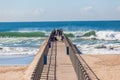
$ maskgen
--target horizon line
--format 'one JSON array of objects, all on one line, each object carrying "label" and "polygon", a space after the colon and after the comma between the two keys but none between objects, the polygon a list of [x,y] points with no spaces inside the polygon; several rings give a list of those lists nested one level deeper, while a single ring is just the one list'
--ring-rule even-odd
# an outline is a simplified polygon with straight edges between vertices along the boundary
[{"label": "horizon line", "polygon": [[20,22],[90,22],[95,21],[93,22],[102,21],[120,21],[120,20],[50,20],[46,21],[48,20],[44,21],[0,21],[0,23],[12,23],[13,22],[13,23],[17,22],[15,23]]}]

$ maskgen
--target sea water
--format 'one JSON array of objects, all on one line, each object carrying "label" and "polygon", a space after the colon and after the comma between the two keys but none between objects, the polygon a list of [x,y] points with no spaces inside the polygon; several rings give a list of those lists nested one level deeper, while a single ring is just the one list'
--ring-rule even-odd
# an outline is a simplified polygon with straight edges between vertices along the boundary
[{"label": "sea water", "polygon": [[15,65],[29,65],[33,59],[35,55],[35,53],[36,55],[41,45],[44,40],[44,38],[38,38],[40,37],[35,38],[37,37],[32,38],[31,36],[31,38],[23,37],[19,37],[13,38],[9,37],[5,38],[6,37],[1,37],[0,40],[0,66],[4,66]]},{"label": "sea water", "polygon": [[5,66],[18,65],[29,65],[32,61],[35,55],[1,55],[0,58],[0,66]]},{"label": "sea water", "polygon": [[[28,37],[13,37],[7,36],[3,37],[0,33],[0,64],[3,65],[23,65],[27,64],[26,65],[30,64],[30,63],[35,55],[36,55],[39,48],[46,37],[50,35],[51,30],[56,29],[63,29],[64,33],[67,34],[72,34],[73,36],[74,37],[69,37],[71,40],[78,48],[83,54],[120,54],[120,21],[57,21],[55,22],[1,22],[0,25],[0,32],[24,32],[42,32],[46,35],[43,37],[44,36],[36,37],[32,36]],[[95,33],[95,35],[84,36],[84,34],[88,33],[88,35],[90,31],[94,31]]]}]

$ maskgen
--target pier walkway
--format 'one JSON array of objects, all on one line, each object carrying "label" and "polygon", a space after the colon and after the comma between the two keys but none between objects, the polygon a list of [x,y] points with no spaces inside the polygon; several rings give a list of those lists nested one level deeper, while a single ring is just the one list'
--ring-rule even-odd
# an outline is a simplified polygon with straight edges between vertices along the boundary
[{"label": "pier walkway", "polygon": [[[49,38],[45,40],[40,49],[38,53],[35,57],[31,64],[26,72],[26,80],[99,80],[98,78],[90,68],[87,64],[82,58],[80,55],[80,53],[68,38],[62,32],[62,34],[64,38],[62,42],[61,37],[62,36],[54,35],[54,36],[53,35],[54,33],[52,32]],[[52,42],[51,39],[53,37],[55,38],[54,39]]]},{"label": "pier walkway", "polygon": [[77,80],[77,76],[76,75],[74,69],[72,65],[72,61],[71,63],[70,59],[68,55],[66,55],[66,48],[64,42],[60,41],[60,38],[58,41],[52,42],[52,45],[48,52],[47,58],[48,57],[47,65],[44,65],[43,71],[41,77],[41,79],[39,80]]}]

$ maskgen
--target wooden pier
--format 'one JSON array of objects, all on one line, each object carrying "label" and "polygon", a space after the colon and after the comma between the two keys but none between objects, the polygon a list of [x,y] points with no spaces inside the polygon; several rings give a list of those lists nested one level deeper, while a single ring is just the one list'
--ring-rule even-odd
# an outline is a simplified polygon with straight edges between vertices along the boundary
[{"label": "wooden pier", "polygon": [[[26,80],[99,80],[98,78],[92,70],[87,64],[81,56],[80,52],[79,52],[70,40],[65,36],[63,32],[62,33],[63,40],[61,40],[61,36],[57,35],[54,34],[52,30],[52,32],[51,35],[45,40],[39,50],[39,51],[30,65],[28,69],[25,74],[26,74]],[[51,37],[53,37],[52,39],[51,41]]]}]

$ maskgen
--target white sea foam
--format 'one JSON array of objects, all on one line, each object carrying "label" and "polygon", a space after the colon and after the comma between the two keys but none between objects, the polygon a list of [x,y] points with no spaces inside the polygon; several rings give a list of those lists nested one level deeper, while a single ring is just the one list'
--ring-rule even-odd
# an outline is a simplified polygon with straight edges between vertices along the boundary
[{"label": "white sea foam", "polygon": [[26,37],[0,37],[0,43],[6,43],[11,42],[9,43],[19,42],[27,40],[33,40],[33,41],[41,39],[46,39],[43,37],[28,37],[30,38]]},{"label": "white sea foam", "polygon": [[120,32],[110,31],[100,31],[96,32],[96,38],[98,39],[111,40],[120,40]]},{"label": "white sea foam", "polygon": [[[12,38],[7,37],[5,38],[0,38],[0,55],[17,55],[24,54],[22,55],[27,54],[36,54],[38,50],[38,48],[36,48],[28,46],[23,46],[25,45],[29,45],[34,46],[32,45],[39,46],[41,45],[39,44],[43,43],[39,40],[42,39],[46,39],[44,38],[31,38],[33,37],[28,38],[22,37],[24,38],[18,38],[20,37],[16,38],[12,37]],[[96,44],[98,43],[90,45],[89,44],[85,44],[81,46],[82,45],[77,45],[81,51],[85,54],[120,54],[120,45],[119,43],[111,44],[113,43],[109,44]],[[91,39],[93,38],[107,40],[118,40],[119,42],[120,38],[120,32],[110,31],[96,31],[96,36],[92,36],[94,35],[87,37],[82,37],[82,38]],[[75,38],[71,39],[74,40],[78,37],[80,37],[81,39],[81,36],[85,33],[87,32],[85,31],[67,31],[64,33],[71,33],[75,35]],[[99,48],[99,49],[96,47],[101,47],[101,45],[106,46],[106,48]],[[11,45],[13,46],[8,46]],[[18,47],[15,47],[16,46]]]},{"label": "white sea foam", "polygon": [[0,47],[0,55],[31,55],[32,54],[33,55],[37,53],[38,51],[38,49],[36,48],[22,47]]},{"label": "white sea foam", "polygon": [[20,32],[39,32],[40,31],[39,28],[21,28],[23,29],[19,28],[18,30],[12,30],[9,32],[17,32],[15,31]]},{"label": "white sea foam", "polygon": [[101,44],[96,44],[94,45],[77,45],[78,49],[80,49],[80,51],[84,54],[120,54],[120,44],[105,44],[107,45],[103,44],[105,45]]},{"label": "white sea foam", "polygon": [[68,31],[67,33],[71,33],[76,37],[80,37],[84,39],[93,39],[94,37],[94,39],[107,40],[120,40],[120,31],[95,31],[96,35],[95,37],[95,35],[87,36],[81,36],[88,32],[90,31],[78,31],[76,32],[72,31],[74,32],[69,31],[71,32]]},{"label": "white sea foam", "polygon": [[20,38],[22,37],[18,38],[11,38],[5,37],[7,38],[0,38],[0,55],[25,55],[25,54],[29,55],[33,54],[33,55],[37,53],[39,48],[42,43],[42,41],[45,39],[43,38],[31,38],[33,37],[27,38],[22,38],[24,37]]},{"label": "white sea foam", "polygon": [[[92,35],[87,37],[83,37],[81,36],[88,32],[90,32],[90,30],[86,31],[65,31],[63,32],[68,34],[71,33],[76,37],[74,38],[81,37],[85,39],[92,39],[93,38],[105,40],[120,40],[120,31],[94,31],[96,32],[96,36]],[[18,30],[20,32],[32,32],[30,31],[34,32],[32,31],[37,32],[35,31],[39,32],[37,31],[44,32],[46,36],[49,36],[50,32],[51,31],[44,31],[43,29],[43,31],[36,29],[30,29],[32,30],[24,29],[20,30],[22,29]],[[14,32],[14,31],[13,30],[13,32]]]}]

